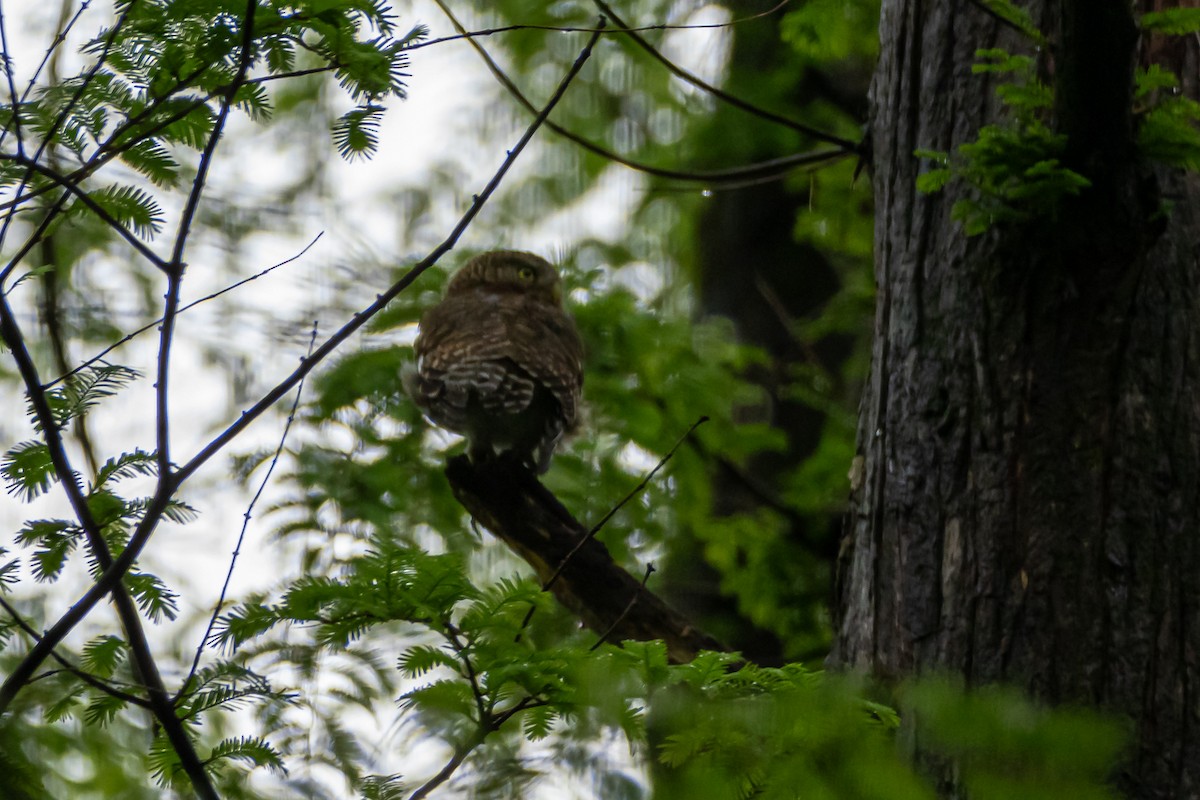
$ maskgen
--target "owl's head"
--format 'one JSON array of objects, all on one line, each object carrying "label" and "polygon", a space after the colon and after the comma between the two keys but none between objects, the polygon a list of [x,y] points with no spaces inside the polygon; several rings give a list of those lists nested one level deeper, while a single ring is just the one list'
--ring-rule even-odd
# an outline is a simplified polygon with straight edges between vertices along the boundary
[{"label": "owl's head", "polygon": [[497,250],[481,254],[473,258],[454,274],[446,290],[446,295],[450,296],[478,289],[514,291],[541,296],[557,305],[562,301],[562,284],[556,268],[543,258],[528,252],[507,250]]}]

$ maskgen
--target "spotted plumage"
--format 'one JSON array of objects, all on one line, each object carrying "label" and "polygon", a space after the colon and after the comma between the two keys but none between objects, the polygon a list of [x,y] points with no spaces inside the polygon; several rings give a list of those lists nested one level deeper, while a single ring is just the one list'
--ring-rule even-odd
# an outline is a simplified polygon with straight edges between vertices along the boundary
[{"label": "spotted plumage", "polygon": [[554,266],[531,253],[502,250],[475,256],[452,277],[443,300],[423,313],[415,346],[417,363],[403,375],[407,393],[435,424],[467,437],[471,459],[478,461],[503,452],[512,453],[539,472],[545,472],[557,443],[579,423],[583,347],[572,319],[563,308],[561,281]]}]

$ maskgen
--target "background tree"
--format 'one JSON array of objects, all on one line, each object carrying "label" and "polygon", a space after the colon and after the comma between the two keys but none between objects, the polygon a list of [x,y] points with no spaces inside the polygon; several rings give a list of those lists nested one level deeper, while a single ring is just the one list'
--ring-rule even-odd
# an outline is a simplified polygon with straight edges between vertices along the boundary
[{"label": "background tree", "polygon": [[1132,718],[1137,745],[1121,767],[1120,786],[1132,798],[1193,795],[1200,784],[1200,747],[1192,725],[1200,627],[1193,613],[1200,585],[1197,408],[1197,257],[1197,161],[1197,49],[1195,37],[1168,37],[1197,23],[1192,4],[1137,3],[1141,25],[1127,2],[1064,3],[889,4],[881,21],[881,54],[872,94],[878,300],[871,378],[862,403],[834,662],[894,678],[934,670],[963,674],[971,683],[1014,682],[1049,702],[1098,705]]}]

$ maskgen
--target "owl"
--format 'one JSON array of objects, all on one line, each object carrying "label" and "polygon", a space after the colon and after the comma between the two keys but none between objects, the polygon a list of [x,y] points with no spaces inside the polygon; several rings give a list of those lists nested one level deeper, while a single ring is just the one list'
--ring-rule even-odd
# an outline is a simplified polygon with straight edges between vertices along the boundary
[{"label": "owl", "polygon": [[572,319],[562,306],[562,284],[554,265],[528,252],[497,250],[474,257],[452,276],[442,300],[423,314],[415,343],[416,365],[405,370],[402,381],[410,397],[435,424],[466,437],[472,462],[484,461],[497,453],[511,453],[539,473],[545,472],[554,449],[563,436],[577,427],[580,411],[583,347]]}]

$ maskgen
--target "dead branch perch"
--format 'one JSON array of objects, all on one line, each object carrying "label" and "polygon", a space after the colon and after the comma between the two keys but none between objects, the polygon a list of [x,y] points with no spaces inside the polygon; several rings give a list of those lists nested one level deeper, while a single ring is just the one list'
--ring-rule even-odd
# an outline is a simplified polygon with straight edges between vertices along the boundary
[{"label": "dead branch perch", "polygon": [[667,645],[669,658],[676,663],[688,662],[702,650],[728,650],[722,644],[696,628],[614,561],[604,544],[591,537],[573,556],[571,552],[588,531],[529,471],[503,459],[473,465],[465,455],[449,461],[445,472],[455,496],[477,522],[498,537],[533,567],[543,585],[563,566],[550,589],[564,606],[580,617],[587,626],[613,641],[662,639]]}]

